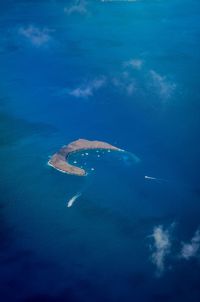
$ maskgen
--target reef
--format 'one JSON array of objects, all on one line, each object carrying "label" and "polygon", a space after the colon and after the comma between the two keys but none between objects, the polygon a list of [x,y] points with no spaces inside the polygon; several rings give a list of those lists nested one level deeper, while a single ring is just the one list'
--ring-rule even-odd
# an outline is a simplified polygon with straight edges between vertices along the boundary
[{"label": "reef", "polygon": [[58,170],[65,173],[72,174],[70,175],[84,176],[87,174],[85,170],[84,169],[68,163],[68,161],[70,154],[81,151],[98,149],[106,149],[109,151],[113,150],[114,151],[125,151],[108,143],[100,141],[92,141],[84,139],[79,139],[77,140],[72,142],[67,145],[64,145],[59,151],[52,155],[49,161],[48,160],[48,165],[49,165]]}]

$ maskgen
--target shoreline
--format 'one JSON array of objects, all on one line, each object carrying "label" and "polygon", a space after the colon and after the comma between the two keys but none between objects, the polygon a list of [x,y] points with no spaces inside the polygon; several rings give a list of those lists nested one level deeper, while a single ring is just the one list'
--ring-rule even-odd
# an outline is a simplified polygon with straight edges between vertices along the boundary
[{"label": "shoreline", "polygon": [[72,164],[68,163],[68,159],[71,153],[79,152],[88,150],[108,150],[108,152],[113,151],[119,151],[123,152],[125,151],[121,149],[105,142],[99,141],[91,141],[83,139],[79,139],[77,140],[72,142],[67,145],[65,145],[57,152],[51,156],[48,162],[48,165],[59,171],[63,173],[66,173],[72,175],[81,176],[85,176],[88,174],[87,173],[84,169]]}]

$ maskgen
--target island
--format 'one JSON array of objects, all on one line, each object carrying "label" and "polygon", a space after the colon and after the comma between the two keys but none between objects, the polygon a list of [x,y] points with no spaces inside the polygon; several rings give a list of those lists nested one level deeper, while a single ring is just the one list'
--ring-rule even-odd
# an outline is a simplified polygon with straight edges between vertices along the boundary
[{"label": "island", "polygon": [[67,173],[72,175],[83,176],[87,175],[86,171],[82,168],[78,167],[75,165],[71,165],[68,161],[70,154],[80,151],[99,149],[105,149],[109,151],[110,152],[111,150],[116,151],[125,151],[108,143],[100,141],[92,141],[84,139],[79,139],[77,140],[72,142],[67,145],[64,145],[61,149],[51,156],[50,160],[48,161],[48,165],[62,172]]}]

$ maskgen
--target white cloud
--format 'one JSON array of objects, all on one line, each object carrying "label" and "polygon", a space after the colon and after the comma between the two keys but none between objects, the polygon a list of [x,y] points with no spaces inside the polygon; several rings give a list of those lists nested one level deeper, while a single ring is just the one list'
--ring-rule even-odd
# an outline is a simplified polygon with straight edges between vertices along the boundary
[{"label": "white cloud", "polygon": [[181,252],[181,257],[187,260],[193,257],[195,257],[197,256],[200,249],[200,230],[198,229],[195,233],[190,242],[191,243],[183,243],[182,249]]},{"label": "white cloud", "polygon": [[[117,93],[121,93],[126,96],[130,97],[135,96],[137,92],[143,94],[150,93],[149,88],[155,93],[158,94],[161,100],[165,100],[171,97],[176,87],[176,85],[168,81],[166,77],[159,74],[153,70],[147,71],[146,72],[143,67],[140,78],[134,77],[133,68],[138,70],[142,68],[143,61],[134,59],[123,63],[123,68],[122,68],[112,76],[108,75],[105,82],[105,77],[97,79],[88,83],[82,85],[72,90],[68,93],[74,96],[74,97],[85,98],[89,97],[93,95],[95,91],[102,87],[106,83],[112,87],[116,89]],[[126,67],[132,67],[128,69]]]},{"label": "white cloud", "polygon": [[91,96],[93,96],[94,92],[98,90],[103,87],[106,83],[106,79],[105,77],[101,77],[92,81],[85,85],[80,86],[69,92],[69,94],[75,97],[80,98],[87,98]]},{"label": "white cloud", "polygon": [[75,1],[73,5],[69,7],[65,7],[64,10],[64,12],[68,14],[69,15],[74,13],[83,14],[87,13],[87,7],[86,9],[87,4],[86,1],[82,0],[78,0],[76,1]]},{"label": "white cloud", "polygon": [[175,88],[176,90],[176,85],[173,83],[169,82],[165,76],[162,76],[153,70],[150,71],[151,82],[152,80],[152,85],[155,89],[157,94],[163,99],[167,99],[171,97],[174,92]]},{"label": "white cloud", "polygon": [[127,94],[130,96],[135,92],[136,88],[135,84],[132,82],[128,84],[126,88]]},{"label": "white cloud", "polygon": [[140,59],[131,59],[131,60],[124,62],[123,65],[125,67],[130,67],[137,70],[141,70],[142,67],[144,62]]},{"label": "white cloud", "polygon": [[150,236],[153,238],[154,242],[152,247],[153,251],[151,258],[152,262],[156,265],[157,269],[157,273],[159,277],[164,271],[165,267],[165,259],[167,255],[170,251],[171,245],[170,239],[169,230],[165,230],[162,225],[161,225],[154,227],[153,234]]},{"label": "white cloud", "polygon": [[52,31],[47,28],[45,28],[41,29],[32,25],[31,25],[27,27],[20,27],[18,33],[25,38],[32,44],[37,47],[39,47],[45,45],[49,42],[51,38],[50,33]]},{"label": "white cloud", "polygon": [[134,92],[135,92],[137,87],[136,86],[135,80],[132,78],[128,72],[124,71],[117,76],[111,79],[111,84],[115,87],[120,90],[124,93],[129,96],[132,96]]}]

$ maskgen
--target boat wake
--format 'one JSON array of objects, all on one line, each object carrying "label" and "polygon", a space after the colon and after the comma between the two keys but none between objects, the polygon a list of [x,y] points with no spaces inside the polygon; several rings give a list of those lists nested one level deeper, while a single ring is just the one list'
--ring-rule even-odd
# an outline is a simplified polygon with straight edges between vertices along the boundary
[{"label": "boat wake", "polygon": [[81,193],[78,193],[70,199],[67,203],[67,207],[71,207],[74,203],[81,195]]},{"label": "boat wake", "polygon": [[163,182],[167,182],[168,180],[160,178],[153,177],[145,175],[144,178],[147,180],[151,180],[149,181],[153,180],[151,181]]}]

